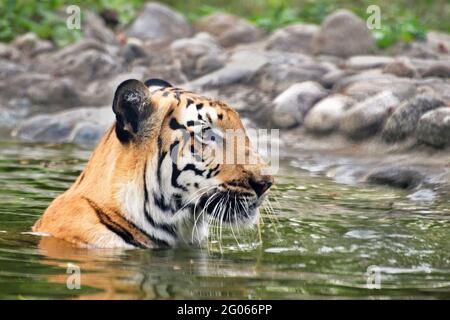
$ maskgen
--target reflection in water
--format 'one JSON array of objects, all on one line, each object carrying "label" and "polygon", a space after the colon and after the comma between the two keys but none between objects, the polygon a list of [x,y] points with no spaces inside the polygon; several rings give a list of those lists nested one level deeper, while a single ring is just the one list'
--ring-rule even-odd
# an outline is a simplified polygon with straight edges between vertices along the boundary
[{"label": "reflection in water", "polygon": [[[256,232],[238,236],[237,244],[230,229],[224,232],[220,246],[214,242],[207,248],[193,248],[150,250],[91,250],[75,248],[65,242],[48,237],[41,237],[26,233],[52,199],[70,185],[82,168],[91,151],[68,146],[33,146],[25,144],[3,143],[0,152],[0,287],[0,298],[23,299],[35,298],[102,299],[238,298],[251,299],[274,298],[279,299],[336,297],[450,298],[450,244],[448,237],[450,230],[450,199],[433,193],[433,197],[412,197],[402,191],[353,183],[337,183],[325,177],[297,167],[294,163],[284,162],[270,198],[275,214],[268,215],[272,210],[267,209],[261,224],[261,243]],[[81,267],[81,290],[70,290],[66,287],[68,262]],[[380,275],[381,289],[371,289],[366,286],[369,266],[376,266]],[[318,168],[322,165],[318,161],[314,168]]]}]

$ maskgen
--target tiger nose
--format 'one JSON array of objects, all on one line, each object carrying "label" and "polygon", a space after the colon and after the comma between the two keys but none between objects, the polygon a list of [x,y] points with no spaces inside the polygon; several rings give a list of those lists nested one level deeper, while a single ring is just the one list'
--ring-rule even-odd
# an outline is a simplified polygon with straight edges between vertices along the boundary
[{"label": "tiger nose", "polygon": [[274,180],[272,176],[268,175],[264,175],[264,176],[250,178],[249,183],[257,195],[259,197],[267,191],[272,185]]}]

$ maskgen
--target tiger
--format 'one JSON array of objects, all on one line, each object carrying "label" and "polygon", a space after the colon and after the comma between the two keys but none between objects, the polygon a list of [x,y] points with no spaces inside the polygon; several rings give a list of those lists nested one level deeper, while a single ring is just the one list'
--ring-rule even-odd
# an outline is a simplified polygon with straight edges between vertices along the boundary
[{"label": "tiger", "polygon": [[[210,98],[176,87],[161,79],[151,79],[144,81],[128,79],[117,86],[111,107],[115,115],[115,122],[106,131],[94,149],[84,169],[69,188],[53,200],[32,228],[33,232],[67,241],[76,247],[95,248],[122,248],[126,249],[172,247],[187,245],[200,245],[206,241],[211,220],[251,227],[257,224],[259,209],[274,181],[267,164],[259,154],[254,150],[237,111],[224,102]],[[252,156],[253,162],[223,161],[219,149],[244,151],[246,156]],[[230,139],[225,132],[236,130],[243,132],[243,143],[238,144],[238,139]]]}]

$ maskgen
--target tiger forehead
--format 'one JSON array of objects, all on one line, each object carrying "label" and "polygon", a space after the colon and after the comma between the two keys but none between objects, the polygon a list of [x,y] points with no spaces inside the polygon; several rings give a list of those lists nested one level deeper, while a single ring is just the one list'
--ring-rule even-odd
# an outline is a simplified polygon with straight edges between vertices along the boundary
[{"label": "tiger forehead", "polygon": [[152,99],[153,103],[157,103],[160,108],[165,105],[169,106],[168,114],[175,117],[186,124],[186,122],[197,121],[207,121],[211,123],[220,120],[228,120],[232,122],[228,124],[232,127],[240,126],[240,121],[236,122],[239,117],[235,110],[225,103],[219,100],[215,100],[183,89],[172,87],[165,88],[159,88],[153,91],[152,92]]}]

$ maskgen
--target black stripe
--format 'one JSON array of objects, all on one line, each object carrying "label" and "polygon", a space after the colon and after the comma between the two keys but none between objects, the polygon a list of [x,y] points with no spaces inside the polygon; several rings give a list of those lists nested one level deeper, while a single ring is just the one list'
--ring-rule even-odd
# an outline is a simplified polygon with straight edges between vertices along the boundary
[{"label": "black stripe", "polygon": [[[120,237],[127,243],[136,247],[141,248],[145,248],[147,247],[135,239],[134,239],[133,235],[121,226],[116,223],[109,218],[107,214],[103,211],[101,209],[96,203],[89,199],[85,198],[89,204],[94,210],[101,223],[107,227],[111,231],[118,235]],[[133,224],[128,221],[131,225]]]},{"label": "black stripe", "polygon": [[[149,202],[149,194],[147,189],[146,178],[146,164],[144,167],[144,175],[143,179],[144,183],[144,214],[147,220],[153,228],[161,229],[165,231],[174,237],[176,237],[176,230],[171,225],[165,224],[156,223],[153,219],[148,211],[146,203],[147,205]],[[154,202],[158,205],[156,201]],[[154,199],[156,200],[155,196]]]}]

